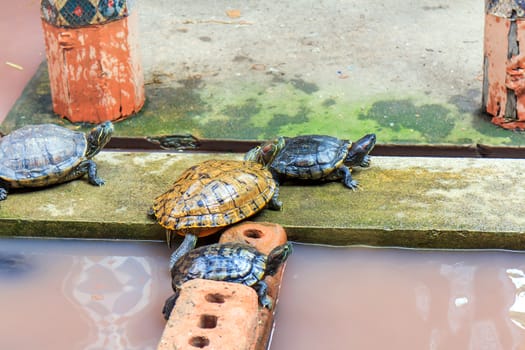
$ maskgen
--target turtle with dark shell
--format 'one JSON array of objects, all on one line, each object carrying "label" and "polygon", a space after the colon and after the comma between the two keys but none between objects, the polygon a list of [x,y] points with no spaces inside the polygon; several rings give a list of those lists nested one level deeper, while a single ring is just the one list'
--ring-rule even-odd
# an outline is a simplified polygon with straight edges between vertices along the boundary
[{"label": "turtle with dark shell", "polygon": [[288,242],[275,248],[267,255],[260,252],[254,247],[246,243],[231,242],[227,243],[219,243],[198,247],[181,256],[174,264],[171,269],[173,295],[166,300],[163,310],[164,318],[168,319],[179,295],[180,290],[184,282],[197,278],[204,279],[237,283],[253,287],[257,292],[260,304],[264,307],[272,309],[274,303],[267,294],[267,285],[263,280],[265,276],[273,276],[292,252],[292,244]]},{"label": "turtle with dark shell", "polygon": [[170,268],[184,254],[195,247],[198,237],[206,236],[214,233],[225,227],[252,216],[268,205],[273,209],[279,209],[279,204],[275,190],[277,186],[270,172],[262,165],[255,162],[234,160],[209,160],[197,164],[185,170],[169,189],[154,200],[151,213],[166,230],[167,244],[171,246],[173,232],[185,236],[183,241],[170,258]]},{"label": "turtle with dark shell", "polygon": [[113,126],[111,122],[105,122],[95,127],[87,134],[75,131],[53,124],[28,125],[14,131],[0,139],[0,200],[6,199],[9,189],[20,188],[43,187],[77,179],[87,174],[89,183],[98,186],[103,185],[104,181],[97,176],[97,168],[95,163],[92,159],[109,141],[113,132]]},{"label": "turtle with dark shell", "polygon": [[353,166],[367,167],[371,164],[369,154],[376,142],[376,134],[369,134],[354,142],[325,135],[304,135],[290,138],[281,137],[265,143],[250,150],[245,156],[245,160],[255,161],[268,166],[278,184],[288,179],[323,181],[336,181],[341,180],[346,187],[355,190],[358,186],[357,181],[352,178],[351,170]]}]

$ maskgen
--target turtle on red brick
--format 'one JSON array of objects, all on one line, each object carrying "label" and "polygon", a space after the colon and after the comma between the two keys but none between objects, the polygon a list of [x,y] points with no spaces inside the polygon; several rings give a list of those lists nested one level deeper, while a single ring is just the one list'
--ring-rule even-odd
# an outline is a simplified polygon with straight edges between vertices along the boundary
[{"label": "turtle on red brick", "polygon": [[272,310],[273,302],[267,294],[267,286],[264,280],[264,276],[273,276],[281,265],[285,262],[292,251],[292,244],[288,242],[276,247],[267,255],[260,252],[254,247],[245,243],[229,242],[227,243],[218,243],[199,247],[188,252],[179,258],[171,268],[173,295],[166,300],[163,310],[164,318],[168,319],[179,295],[180,290],[184,282],[198,278],[219,281],[238,283],[253,287],[257,292],[260,304]]}]

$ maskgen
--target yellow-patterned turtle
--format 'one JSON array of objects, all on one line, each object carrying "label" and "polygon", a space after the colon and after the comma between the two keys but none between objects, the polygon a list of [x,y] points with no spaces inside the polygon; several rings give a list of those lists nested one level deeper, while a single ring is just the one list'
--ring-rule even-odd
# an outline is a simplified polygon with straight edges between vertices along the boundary
[{"label": "yellow-patterned turtle", "polygon": [[184,171],[169,190],[157,197],[154,201],[152,211],[159,224],[167,230],[167,243],[171,246],[173,231],[185,237],[184,241],[173,254],[170,260],[170,269],[179,257],[195,247],[197,238],[215,233],[222,228],[235,223],[251,216],[263,209],[268,204],[271,209],[280,209],[280,203],[277,199],[276,184],[270,172],[263,165],[250,161],[226,160],[208,160],[193,166]]}]

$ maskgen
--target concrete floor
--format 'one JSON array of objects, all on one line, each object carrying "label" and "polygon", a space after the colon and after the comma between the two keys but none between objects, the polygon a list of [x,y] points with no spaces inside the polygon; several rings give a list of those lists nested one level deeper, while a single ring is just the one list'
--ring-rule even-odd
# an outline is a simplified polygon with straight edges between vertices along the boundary
[{"label": "concrete floor", "polygon": [[[488,117],[480,114],[483,49],[484,2],[471,0],[413,1],[391,4],[375,1],[302,1],[263,3],[252,1],[205,1],[178,3],[146,0],[137,3],[135,10],[139,17],[140,44],[146,84],[147,104],[138,116],[117,126],[117,134],[128,136],[156,135],[170,133],[191,133],[201,137],[225,139],[263,139],[275,136],[317,132],[353,139],[365,132],[376,131],[380,143],[474,143],[524,145],[522,134],[503,131],[488,122]],[[10,81],[23,82],[22,74],[32,73],[42,54],[41,32],[37,1],[26,1],[23,6],[13,6],[11,15],[2,14],[4,27],[14,27],[15,12],[24,13],[28,33],[3,36],[9,50],[1,59],[24,65],[24,72],[2,64],[2,68],[16,77],[2,80],[1,106],[5,109],[20,92]],[[27,119],[38,114],[38,121],[54,120],[47,105],[12,112],[11,119],[18,121],[23,114]],[[24,54],[15,45],[30,39],[34,41]],[[6,127],[7,131],[21,125],[11,122]],[[232,16],[229,10],[238,10],[239,16]],[[30,64],[18,57],[34,59]]]},{"label": "concrete floor", "polygon": [[[394,96],[401,94],[424,95],[439,101],[451,101],[457,96],[476,98],[481,87],[483,30],[484,16],[483,2],[472,0],[406,1],[389,4],[381,1],[354,0],[292,1],[265,3],[254,1],[203,1],[179,3],[174,6],[169,0],[141,2],[136,9],[140,14],[142,48],[149,48],[142,53],[147,82],[156,74],[177,80],[197,73],[213,81],[228,80],[235,76],[243,80],[263,79],[266,73],[288,77],[301,77],[328,91],[351,94],[356,98],[384,94]],[[229,18],[225,12],[230,9],[240,9],[240,18]]]}]

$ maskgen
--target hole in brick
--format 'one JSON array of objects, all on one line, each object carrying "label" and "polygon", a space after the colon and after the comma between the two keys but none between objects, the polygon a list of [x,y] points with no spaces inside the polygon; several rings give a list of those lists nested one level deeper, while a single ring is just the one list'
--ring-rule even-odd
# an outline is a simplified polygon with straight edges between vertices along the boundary
[{"label": "hole in brick", "polygon": [[244,235],[249,238],[258,239],[262,237],[264,235],[262,231],[254,229],[250,229],[245,231],[244,230]]},{"label": "hole in brick", "polygon": [[200,328],[211,329],[216,327],[217,325],[217,321],[218,317],[214,315],[210,315],[204,314],[206,315],[201,315],[200,320],[199,326]]},{"label": "hole in brick", "polygon": [[189,343],[191,346],[199,348],[203,348],[209,345],[210,343],[209,339],[207,337],[201,336],[195,336],[191,338]]},{"label": "hole in brick", "polygon": [[223,295],[219,293],[214,293],[212,294],[207,294],[205,297],[206,300],[211,303],[217,303],[221,304],[225,302],[225,299]]}]

